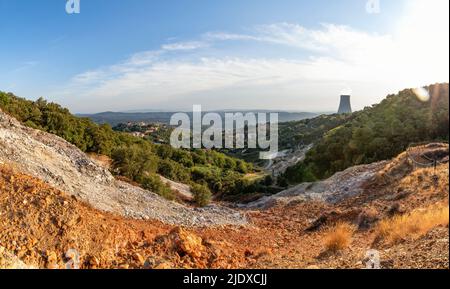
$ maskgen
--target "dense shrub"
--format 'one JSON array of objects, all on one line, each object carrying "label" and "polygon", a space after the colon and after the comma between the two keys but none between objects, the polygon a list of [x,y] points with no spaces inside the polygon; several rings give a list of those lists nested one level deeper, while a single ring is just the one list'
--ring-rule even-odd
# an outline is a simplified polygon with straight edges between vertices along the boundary
[{"label": "dense shrub", "polygon": [[174,200],[176,196],[175,195],[175,194],[169,185],[164,183],[158,175],[152,174],[147,175],[141,178],[140,182],[143,188],[151,191],[165,198],[170,200]]},{"label": "dense shrub", "polygon": [[204,185],[203,185],[196,184],[191,187],[191,191],[193,194],[195,203],[199,206],[202,207],[206,206],[210,203],[212,196],[212,194],[210,190]]},{"label": "dense shrub", "polygon": [[152,154],[150,150],[145,148],[145,146],[140,146],[135,144],[131,146],[121,146],[113,150],[112,157],[113,161],[113,165],[116,171],[120,175],[125,176],[135,181],[139,182],[144,173],[155,173],[157,169],[158,158],[153,154]]}]

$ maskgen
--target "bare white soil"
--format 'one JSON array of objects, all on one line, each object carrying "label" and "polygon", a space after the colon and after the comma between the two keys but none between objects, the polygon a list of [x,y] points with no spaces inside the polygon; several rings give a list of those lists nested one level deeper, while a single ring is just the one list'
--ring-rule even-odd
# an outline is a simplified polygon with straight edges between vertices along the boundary
[{"label": "bare white soil", "polygon": [[218,205],[212,205],[208,207],[199,209],[187,207],[177,203],[169,201],[151,192],[118,180],[105,168],[92,161],[87,155],[74,146],[57,136],[23,126],[20,122],[0,111],[0,162],[12,165],[20,171],[40,179],[59,189],[88,203],[98,209],[137,219],[155,219],[170,224],[188,226],[203,226],[238,225],[246,224],[246,218],[237,211]]}]

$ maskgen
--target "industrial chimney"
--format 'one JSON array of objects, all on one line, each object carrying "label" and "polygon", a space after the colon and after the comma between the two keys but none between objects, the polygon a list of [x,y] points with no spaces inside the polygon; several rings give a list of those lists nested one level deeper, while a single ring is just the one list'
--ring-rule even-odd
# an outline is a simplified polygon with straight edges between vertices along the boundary
[{"label": "industrial chimney", "polygon": [[341,99],[339,108],[338,113],[339,114],[343,114],[352,113],[352,110],[350,100],[351,95],[341,95]]}]

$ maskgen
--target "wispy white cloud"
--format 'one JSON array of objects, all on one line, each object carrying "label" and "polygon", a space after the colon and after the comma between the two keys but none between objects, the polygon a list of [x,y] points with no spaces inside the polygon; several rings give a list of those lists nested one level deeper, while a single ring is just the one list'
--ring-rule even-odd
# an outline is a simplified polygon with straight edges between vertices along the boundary
[{"label": "wispy white cloud", "polygon": [[14,73],[20,72],[34,67],[38,65],[39,63],[40,62],[36,61],[32,60],[34,61],[28,61],[22,62],[20,66],[13,70]]},{"label": "wispy white cloud", "polygon": [[206,42],[202,41],[190,41],[186,42],[180,42],[168,44],[163,45],[162,48],[163,50],[172,51],[194,50],[207,47],[210,45]]},{"label": "wispy white cloud", "polygon": [[[441,29],[442,23],[437,20],[426,28],[417,29],[415,34],[408,33],[410,24],[424,15],[417,11],[424,7],[415,6],[402,21],[398,29],[389,35],[379,35],[340,25],[324,24],[319,29],[309,29],[298,24],[282,23],[258,26],[245,33],[208,32],[191,41],[163,44],[159,50],[137,53],[120,63],[76,75],[65,89],[67,94],[78,95],[69,105],[79,111],[89,110],[80,99],[88,99],[95,103],[96,110],[120,110],[157,107],[187,108],[196,102],[213,108],[248,107],[262,108],[261,104],[269,108],[330,110],[335,108],[339,92],[344,89],[352,89],[355,95],[355,106],[360,107],[376,102],[388,92],[405,87],[425,84],[437,81],[448,81],[448,34],[434,33],[433,29]],[[286,47],[301,52],[298,56],[271,56],[245,54],[237,56],[226,49],[229,42],[236,42],[240,48],[249,45]],[[442,13],[440,5],[425,13]],[[427,45],[431,37],[434,45]]]}]

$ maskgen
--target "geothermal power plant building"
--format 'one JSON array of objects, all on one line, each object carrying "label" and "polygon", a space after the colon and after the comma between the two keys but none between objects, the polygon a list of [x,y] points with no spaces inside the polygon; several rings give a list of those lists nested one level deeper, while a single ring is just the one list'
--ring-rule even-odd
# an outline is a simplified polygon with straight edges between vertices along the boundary
[{"label": "geothermal power plant building", "polygon": [[342,95],[341,98],[340,104],[338,112],[338,114],[343,114],[352,113],[351,103],[350,100],[351,96],[349,95]]}]

